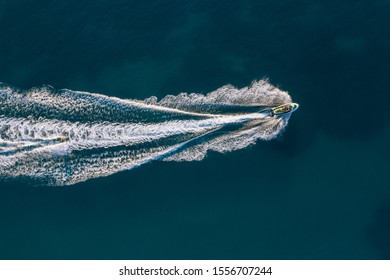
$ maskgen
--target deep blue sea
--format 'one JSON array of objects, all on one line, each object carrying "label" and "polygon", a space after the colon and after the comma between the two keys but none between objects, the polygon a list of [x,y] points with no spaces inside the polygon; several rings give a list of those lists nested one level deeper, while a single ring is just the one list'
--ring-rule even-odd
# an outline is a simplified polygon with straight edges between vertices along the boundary
[{"label": "deep blue sea", "polygon": [[390,97],[388,84],[390,73],[390,2],[383,0],[308,1],[302,0],[181,1],[167,0],[142,1],[122,0],[78,1],[30,0],[17,1],[0,0],[0,81],[24,89],[44,85],[105,94],[122,98],[139,99],[183,92],[209,92],[227,84],[242,87],[264,77],[290,94],[301,107],[292,116],[286,130],[278,140],[262,141],[245,149],[225,154],[209,153],[205,160],[197,162],[154,162],[136,169],[66,187],[36,187],[18,182],[0,182],[0,259],[390,259],[390,128],[389,121]]}]

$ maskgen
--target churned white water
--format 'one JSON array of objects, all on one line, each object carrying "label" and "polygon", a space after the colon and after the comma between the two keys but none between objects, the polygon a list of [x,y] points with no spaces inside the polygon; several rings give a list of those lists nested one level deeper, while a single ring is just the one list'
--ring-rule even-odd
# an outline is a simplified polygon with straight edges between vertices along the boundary
[{"label": "churned white water", "polygon": [[244,148],[260,139],[269,140],[276,137],[287,125],[289,116],[279,117],[271,117],[267,109],[292,101],[288,93],[273,86],[265,80],[259,80],[247,87],[239,89],[229,86],[225,86],[205,95],[183,93],[176,96],[169,95],[158,101],[155,96],[144,100],[125,100],[98,94],[68,90],[57,90],[47,86],[23,91],[4,84],[0,84],[0,175],[3,179],[22,178],[32,178],[35,184],[56,185],[68,185],[130,169],[154,160],[188,161],[202,160],[211,149],[222,153]]}]

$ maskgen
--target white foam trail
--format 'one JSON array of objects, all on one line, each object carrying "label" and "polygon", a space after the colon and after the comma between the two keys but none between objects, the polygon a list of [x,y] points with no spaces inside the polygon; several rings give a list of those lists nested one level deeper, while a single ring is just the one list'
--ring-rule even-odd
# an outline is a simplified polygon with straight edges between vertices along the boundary
[{"label": "white foam trail", "polygon": [[92,178],[110,175],[119,171],[130,169],[154,160],[189,161],[203,159],[209,150],[224,152],[244,148],[260,139],[269,140],[277,136],[287,124],[289,117],[277,118],[269,116],[268,111],[262,109],[276,106],[292,101],[288,94],[272,86],[266,80],[260,80],[248,87],[237,89],[231,86],[225,86],[206,95],[184,93],[177,96],[167,96],[159,101],[154,97],[141,101],[120,99],[97,94],[67,90],[56,90],[50,87],[34,88],[28,91],[22,91],[0,83],[0,176],[5,179],[18,178],[34,179],[36,184],[57,185],[70,185]]}]

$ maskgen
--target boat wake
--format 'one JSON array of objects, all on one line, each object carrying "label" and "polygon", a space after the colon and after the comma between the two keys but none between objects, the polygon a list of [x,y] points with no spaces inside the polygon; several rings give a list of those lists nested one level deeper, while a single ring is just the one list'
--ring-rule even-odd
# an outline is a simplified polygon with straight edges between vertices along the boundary
[{"label": "boat wake", "polygon": [[271,85],[265,80],[253,82],[249,87],[238,89],[231,86],[225,86],[206,95],[182,93],[176,96],[169,95],[158,101],[155,96],[144,100],[125,100],[98,94],[68,90],[59,90],[46,86],[23,91],[0,82],[0,177],[4,179],[25,178],[39,185],[70,185],[90,179],[109,175],[124,170],[128,170],[154,160],[175,161],[187,161],[202,160],[210,149],[222,153],[244,148],[260,139],[267,140],[274,138],[286,127],[290,114],[281,117],[270,114],[270,108],[291,102],[290,95]]}]

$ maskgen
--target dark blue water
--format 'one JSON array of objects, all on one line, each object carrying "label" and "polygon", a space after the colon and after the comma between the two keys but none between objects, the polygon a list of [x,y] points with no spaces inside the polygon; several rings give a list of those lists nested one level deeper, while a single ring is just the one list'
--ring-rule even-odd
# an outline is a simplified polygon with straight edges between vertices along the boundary
[{"label": "dark blue water", "polygon": [[289,126],[281,139],[270,142],[262,142],[243,150],[223,155],[212,153],[203,161],[186,163],[152,163],[137,169],[63,188],[36,187],[18,182],[0,182],[0,259],[313,259],[390,259],[389,115],[390,99],[388,80],[390,72],[390,8],[388,1],[236,1],[102,1],[12,1],[2,0],[0,6],[0,81],[26,89],[44,84],[56,87],[102,93],[123,98],[144,98],[154,95],[160,97],[181,92],[208,92],[229,83],[239,87],[248,85],[252,80],[267,77],[275,84],[286,90],[301,107],[291,118]]}]

